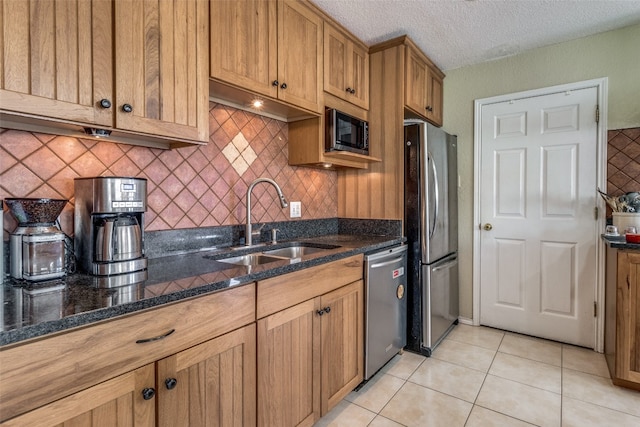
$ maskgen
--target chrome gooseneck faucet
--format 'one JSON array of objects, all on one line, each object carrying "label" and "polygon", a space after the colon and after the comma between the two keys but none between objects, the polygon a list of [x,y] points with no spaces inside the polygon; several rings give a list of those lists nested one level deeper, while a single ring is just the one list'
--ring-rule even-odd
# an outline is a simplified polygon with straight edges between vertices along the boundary
[{"label": "chrome gooseneck faucet", "polygon": [[283,209],[287,207],[288,203],[281,190],[277,183],[273,180],[268,178],[258,178],[250,184],[247,190],[246,197],[246,214],[245,237],[245,246],[252,246],[252,236],[251,213],[251,193],[255,185],[261,182],[269,183],[276,189],[281,205]]}]

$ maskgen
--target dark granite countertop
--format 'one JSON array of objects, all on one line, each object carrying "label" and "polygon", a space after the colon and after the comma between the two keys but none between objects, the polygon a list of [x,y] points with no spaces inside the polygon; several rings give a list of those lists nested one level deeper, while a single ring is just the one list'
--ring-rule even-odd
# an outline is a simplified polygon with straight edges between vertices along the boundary
[{"label": "dark granite countertop", "polygon": [[640,244],[632,243],[627,243],[624,235],[618,236],[613,236],[602,234],[601,237],[603,240],[609,247],[617,249],[636,250],[640,250]]},{"label": "dark granite countertop", "polygon": [[255,249],[222,249],[196,252],[150,259],[146,279],[129,285],[114,287],[100,287],[95,277],[82,274],[73,274],[59,280],[32,283],[7,279],[0,287],[1,306],[0,317],[0,346],[10,344],[115,317],[206,293],[214,292],[337,260],[361,253],[367,253],[400,243],[405,239],[401,237],[335,234],[324,236],[295,240],[320,245],[334,245],[339,247],[291,260],[283,260],[255,266],[239,266],[221,262],[216,260],[249,252],[275,249],[286,246],[292,242],[284,242]]}]

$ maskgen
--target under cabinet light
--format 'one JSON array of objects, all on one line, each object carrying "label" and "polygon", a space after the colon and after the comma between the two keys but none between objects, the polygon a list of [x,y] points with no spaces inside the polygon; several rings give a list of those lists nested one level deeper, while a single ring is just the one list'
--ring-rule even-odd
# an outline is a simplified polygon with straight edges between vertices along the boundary
[{"label": "under cabinet light", "polygon": [[111,130],[106,129],[94,128],[84,127],[84,132],[88,135],[98,138],[106,138],[110,137],[111,133]]}]

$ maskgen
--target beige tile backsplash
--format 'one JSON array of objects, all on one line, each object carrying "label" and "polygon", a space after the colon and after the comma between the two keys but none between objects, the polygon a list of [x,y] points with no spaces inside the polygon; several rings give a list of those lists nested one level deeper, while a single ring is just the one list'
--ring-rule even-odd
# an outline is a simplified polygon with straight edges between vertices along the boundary
[{"label": "beige tile backsplash", "polygon": [[[132,176],[148,178],[148,209],[145,219],[146,230],[150,231],[211,226],[241,224],[245,222],[245,194],[250,183],[257,177],[273,178],[281,187],[288,201],[302,201],[302,219],[332,218],[337,216],[337,174],[333,171],[288,166],[288,127],[286,123],[219,104],[210,103],[210,142],[203,146],[192,146],[171,150],[164,150],[91,140],[11,130],[0,129],[0,199],[15,197],[63,198],[70,200],[60,217],[61,228],[69,234],[73,233],[73,178],[92,176]],[[252,221],[257,222],[285,221],[289,219],[288,209],[282,210],[271,186],[257,185],[252,194]],[[4,240],[17,224],[12,215],[7,212],[4,217]]]}]

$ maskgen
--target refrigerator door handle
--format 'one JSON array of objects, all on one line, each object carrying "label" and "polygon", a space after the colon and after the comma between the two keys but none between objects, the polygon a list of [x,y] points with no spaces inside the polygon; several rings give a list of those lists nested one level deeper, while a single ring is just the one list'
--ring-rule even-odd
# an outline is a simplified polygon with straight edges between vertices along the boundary
[{"label": "refrigerator door handle", "polygon": [[433,228],[430,229],[429,236],[430,240],[432,238],[436,230],[437,226],[439,207],[439,187],[438,176],[436,166],[432,156],[430,152],[428,152],[428,161],[431,165],[432,172],[434,183],[434,205],[433,224]]},{"label": "refrigerator door handle", "polygon": [[441,270],[449,268],[457,264],[458,262],[458,260],[456,256],[455,258],[454,258],[447,262],[432,268],[432,272],[434,273]]}]

